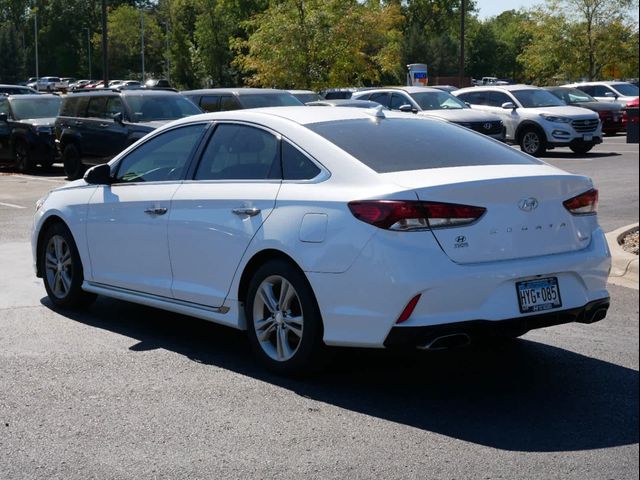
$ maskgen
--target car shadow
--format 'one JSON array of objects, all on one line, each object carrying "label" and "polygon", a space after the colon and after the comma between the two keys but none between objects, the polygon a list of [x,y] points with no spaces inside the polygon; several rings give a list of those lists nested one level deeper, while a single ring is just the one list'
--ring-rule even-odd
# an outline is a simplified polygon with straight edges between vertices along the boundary
[{"label": "car shadow", "polygon": [[559,348],[527,340],[514,341],[499,346],[471,348],[439,353],[405,353],[358,349],[339,349],[326,369],[305,379],[296,380],[277,376],[263,370],[253,359],[244,333],[229,328],[151,308],[100,297],[93,306],[83,311],[59,311],[45,297],[40,301],[43,305],[72,320],[129,337],[137,341],[129,350],[146,351],[161,348],[183,355],[198,363],[216,366],[274,384],[308,398],[374,417],[490,447],[511,451],[548,452],[587,450],[634,444],[638,442],[638,372],[634,370]]},{"label": "car shadow", "polygon": [[[33,171],[29,172],[29,175],[32,175],[42,177],[60,177],[65,175],[63,167],[61,164],[55,164],[50,167],[46,169],[39,167],[34,168]],[[15,167],[12,163],[0,163],[0,174],[5,175],[19,175],[21,174]]]},{"label": "car shadow", "polygon": [[590,152],[582,155],[574,153],[569,150],[567,151],[562,151],[552,150],[546,152],[542,158],[545,159],[563,159],[576,160],[593,159],[613,157],[622,156],[622,153],[612,152]]}]

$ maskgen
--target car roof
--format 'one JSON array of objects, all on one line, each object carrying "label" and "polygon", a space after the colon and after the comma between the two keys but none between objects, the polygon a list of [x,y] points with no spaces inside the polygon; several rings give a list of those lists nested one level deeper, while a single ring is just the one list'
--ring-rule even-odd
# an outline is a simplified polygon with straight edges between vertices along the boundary
[{"label": "car roof", "polygon": [[624,83],[628,83],[630,82],[622,81],[592,81],[590,82],[578,82],[570,84],[564,86],[568,86],[581,85],[579,86],[588,85],[614,85]]},{"label": "car roof", "polygon": [[292,94],[316,94],[318,93],[311,90],[285,90],[288,92]]},{"label": "car roof", "polygon": [[472,87],[468,87],[463,89],[457,90],[453,93],[458,94],[476,91],[510,91],[508,92],[516,91],[536,89],[540,89],[540,87],[535,86],[531,85],[519,84],[513,85],[492,85]]},{"label": "car roof", "polygon": [[26,99],[30,99],[51,98],[61,98],[60,96],[52,94],[39,94],[33,93],[35,94],[28,94],[10,95],[6,96],[11,99],[16,99],[16,98],[21,100]]},{"label": "car roof", "polygon": [[178,95],[180,94],[172,90],[157,89],[123,89],[121,90],[117,88],[108,88],[92,90],[88,90],[73,92],[67,95],[66,98],[77,97],[107,95],[111,94],[112,95],[137,96],[141,95],[150,96],[155,96]]},{"label": "car roof", "polygon": [[203,94],[224,94],[224,93],[237,95],[248,94],[263,94],[290,93],[286,90],[274,89],[252,88],[215,88],[213,89],[203,89],[183,91],[179,93],[184,95]]},{"label": "car roof", "polygon": [[212,121],[216,120],[239,121],[266,121],[270,119],[283,119],[304,126],[318,123],[354,120],[373,120],[384,121],[383,118],[392,119],[411,119],[424,120],[426,117],[410,116],[405,113],[395,112],[381,108],[384,118],[374,117],[373,112],[377,109],[368,109],[349,107],[340,108],[309,106],[295,106],[291,107],[272,107],[207,113],[183,118],[172,123],[174,125],[189,123],[196,121]]},{"label": "car roof", "polygon": [[380,87],[366,90],[367,93],[374,93],[380,91],[403,91],[410,94],[412,93],[431,92],[443,92],[435,88],[430,87],[408,86],[393,86],[391,87]]}]

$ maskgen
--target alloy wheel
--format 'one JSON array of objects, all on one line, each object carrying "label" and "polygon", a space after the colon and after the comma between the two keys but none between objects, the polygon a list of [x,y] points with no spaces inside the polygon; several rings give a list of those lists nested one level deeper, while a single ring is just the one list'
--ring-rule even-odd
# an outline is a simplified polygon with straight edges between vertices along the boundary
[{"label": "alloy wheel", "polygon": [[256,336],[262,349],[270,358],[279,362],[285,362],[291,359],[300,347],[304,330],[304,317],[299,296],[292,284],[286,279],[278,274],[266,278],[259,286],[256,292],[253,307],[253,320]]},{"label": "alloy wheel", "polygon": [[524,151],[529,154],[534,154],[539,150],[540,146],[540,140],[539,136],[536,132],[530,131],[524,135],[522,143]]},{"label": "alloy wheel", "polygon": [[65,239],[60,235],[53,235],[50,239],[46,247],[45,254],[45,268],[46,278],[49,286],[54,295],[61,299],[65,298],[69,293],[71,288],[73,277],[73,263],[71,250]]}]

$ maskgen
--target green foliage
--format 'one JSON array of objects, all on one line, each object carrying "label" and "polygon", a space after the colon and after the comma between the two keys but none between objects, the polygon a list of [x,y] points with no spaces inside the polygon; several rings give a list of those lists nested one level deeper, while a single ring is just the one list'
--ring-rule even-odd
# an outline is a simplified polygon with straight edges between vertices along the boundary
[{"label": "green foliage", "polygon": [[0,24],[0,83],[6,83],[11,84],[23,81],[25,75],[24,68],[24,48],[19,41],[16,28],[8,22]]},{"label": "green foliage", "polygon": [[401,70],[399,62],[402,38],[400,27],[403,19],[399,4],[384,4],[374,1],[360,3],[354,0],[284,0],[272,3],[265,12],[256,15],[244,24],[250,35],[247,40],[236,39],[233,44],[237,54],[234,64],[247,75],[246,80],[250,85],[286,88],[321,88],[338,85],[363,85],[380,82],[383,77],[399,78]]}]

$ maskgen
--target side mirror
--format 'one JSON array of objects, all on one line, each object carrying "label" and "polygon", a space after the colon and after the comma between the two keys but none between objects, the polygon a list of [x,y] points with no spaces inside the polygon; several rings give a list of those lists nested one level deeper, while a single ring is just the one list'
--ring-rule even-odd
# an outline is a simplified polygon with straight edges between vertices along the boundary
[{"label": "side mirror", "polygon": [[513,102],[506,102],[502,104],[502,109],[509,110],[516,110],[517,108]]},{"label": "side mirror", "polygon": [[123,124],[124,117],[123,116],[122,112],[115,113],[112,117],[115,122],[119,124]]},{"label": "side mirror", "polygon": [[108,164],[101,164],[88,169],[84,176],[84,180],[89,184],[96,185],[110,185],[113,181],[111,176],[110,165]]},{"label": "side mirror", "polygon": [[472,108],[472,105],[468,102],[464,102],[465,104],[468,108]]},{"label": "side mirror", "polygon": [[407,113],[417,113],[417,111],[412,105],[408,104],[403,104],[405,105],[401,105],[398,109],[399,111]]},{"label": "side mirror", "polygon": [[619,96],[612,92],[606,92],[604,97],[611,98],[617,99],[618,97]]},{"label": "side mirror", "polygon": [[8,121],[8,115],[5,113],[0,113],[0,122],[7,123]]}]

